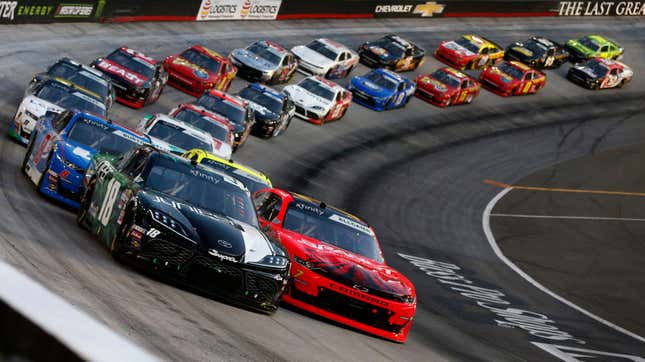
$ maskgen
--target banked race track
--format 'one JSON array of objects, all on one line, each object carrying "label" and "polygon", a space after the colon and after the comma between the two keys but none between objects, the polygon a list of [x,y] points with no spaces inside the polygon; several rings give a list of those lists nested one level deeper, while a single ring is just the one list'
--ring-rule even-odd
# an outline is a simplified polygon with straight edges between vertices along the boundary
[{"label": "banked race track", "polygon": [[[568,65],[548,73],[548,84],[538,95],[505,99],[484,90],[472,105],[440,109],[414,98],[405,109],[376,113],[353,103],[343,120],[320,127],[295,119],[284,136],[269,140],[253,138],[233,157],[265,171],[277,186],[308,194],[355,213],[372,224],[381,241],[387,262],[407,275],[417,287],[418,313],[406,344],[398,344],[369,336],[286,307],[269,317],[218,302],[152,279],[137,270],[116,263],[94,238],[76,226],[73,213],[39,196],[18,169],[26,149],[3,136],[0,142],[0,257],[109,327],[165,360],[386,360],[431,361],[447,360],[532,361],[565,360],[644,361],[645,339],[583,313],[537,288],[503,262],[492,248],[483,223],[484,209],[501,190],[484,182],[487,178],[510,183],[550,165],[608,149],[644,142],[645,134],[645,23],[636,19],[482,19],[313,21],[40,25],[8,26],[0,29],[0,112],[3,135],[32,75],[64,55],[87,63],[124,44],[161,60],[197,42],[223,53],[265,37],[290,48],[324,35],[355,48],[364,41],[392,32],[408,38],[431,53],[441,40],[455,38],[464,33],[480,34],[504,45],[538,34],[560,41],[590,33],[601,33],[617,40],[626,50],[624,61],[635,69],[634,81],[624,89],[592,92],[573,85],[564,78]],[[146,113],[164,112],[193,98],[167,87],[158,103],[136,111],[115,104],[111,118],[134,126]],[[436,69],[441,64],[429,56],[424,66],[407,77]],[[237,91],[246,83],[236,78],[231,91]],[[353,74],[363,74],[367,69],[360,65]],[[644,310],[633,319],[645,318]]]}]

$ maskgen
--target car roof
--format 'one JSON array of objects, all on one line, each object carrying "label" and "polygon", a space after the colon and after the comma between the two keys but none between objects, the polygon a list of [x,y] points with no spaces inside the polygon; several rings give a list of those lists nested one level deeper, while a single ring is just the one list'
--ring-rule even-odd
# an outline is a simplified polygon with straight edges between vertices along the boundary
[{"label": "car roof", "polygon": [[324,78],[325,77],[317,76],[310,76],[308,77],[303,79],[301,82],[305,80],[306,79],[311,79],[321,84],[331,90],[335,92],[337,92],[344,89],[343,87],[334,82]]},{"label": "car roof", "polygon": [[273,96],[278,98],[283,101],[288,97],[285,94],[278,91],[266,85],[259,83],[251,83],[246,87],[253,88],[264,93],[267,93]]},{"label": "car roof", "polygon": [[376,68],[378,69],[374,69],[370,72],[375,72],[383,75],[389,78],[398,82],[402,82],[406,79],[400,75],[394,72],[384,68]]},{"label": "car roof", "polygon": [[145,61],[152,65],[158,64],[156,60],[152,58],[147,56],[143,53],[125,46],[118,48],[121,50],[137,58]]},{"label": "car roof", "polygon": [[326,38],[319,38],[318,41],[335,50],[338,52],[346,50],[349,50],[346,46],[333,40]]},{"label": "car roof", "polygon": [[228,61],[228,58],[215,51],[205,47],[203,45],[199,44],[195,44],[189,49],[192,49],[209,56],[212,58],[217,60],[221,62],[225,62]]},{"label": "car roof", "polygon": [[104,73],[99,71],[96,69],[76,61],[72,59],[67,57],[61,58],[52,65],[53,66],[60,63],[66,63],[83,70],[99,78],[104,82],[109,83],[110,79]]},{"label": "car roof", "polygon": [[194,149],[186,152],[186,153],[193,152],[197,153],[204,158],[212,160],[226,165],[242,171],[248,174],[264,181],[268,184],[272,185],[271,181],[264,173],[246,165],[241,164],[233,161],[234,160],[227,160],[212,154],[204,150],[198,149]]},{"label": "car roof", "polygon": [[158,113],[155,116],[156,121],[161,120],[175,125],[183,128],[188,131],[190,135],[195,137],[200,138],[208,144],[212,144],[212,136],[203,130],[196,127],[190,124],[165,114]]},{"label": "car roof", "polygon": [[461,79],[462,78],[470,78],[468,75],[458,70],[451,67],[443,67],[438,70],[442,70]]},{"label": "car roof", "polygon": [[207,93],[206,94],[213,96],[218,98],[227,100],[236,105],[240,107],[246,108],[248,106],[248,102],[242,98],[238,96],[229,93],[213,88]]}]

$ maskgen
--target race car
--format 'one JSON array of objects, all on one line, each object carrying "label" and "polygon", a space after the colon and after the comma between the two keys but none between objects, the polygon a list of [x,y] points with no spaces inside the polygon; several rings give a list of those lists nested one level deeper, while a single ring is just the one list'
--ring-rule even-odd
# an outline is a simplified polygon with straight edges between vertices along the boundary
[{"label": "race car", "polygon": [[113,103],[116,96],[115,91],[110,79],[101,72],[95,69],[65,57],[60,59],[48,68],[46,72],[39,73],[33,76],[29,88],[47,79],[56,78],[63,79],[71,83],[75,86],[89,91],[87,94],[94,97],[105,104],[105,108],[109,110]]},{"label": "race car", "polygon": [[250,167],[231,160],[227,160],[216,156],[200,149],[193,149],[183,154],[183,157],[189,159],[193,162],[222,171],[242,182],[251,193],[267,188],[273,187],[269,178],[263,173]]},{"label": "race car", "polygon": [[233,150],[237,149],[245,143],[252,128],[255,122],[254,112],[249,105],[247,101],[237,96],[214,89],[203,94],[194,104],[200,106],[225,118],[230,122],[234,129],[234,137]]},{"label": "race car", "polygon": [[142,146],[127,153],[121,160],[100,156],[94,158],[85,176],[86,188],[77,217],[78,224],[97,235],[99,240],[117,260],[127,262],[195,290],[268,314],[274,313],[287,281],[290,265],[289,258],[281,247],[270,240],[260,231],[250,194],[241,182],[219,171],[194,163],[187,159],[159,151],[151,146]]},{"label": "race car", "polygon": [[583,64],[575,65],[568,70],[567,79],[579,85],[589,89],[621,88],[632,80],[633,72],[631,68],[621,62],[614,60],[610,60],[602,58],[594,58]]},{"label": "race car", "polygon": [[196,97],[201,96],[204,92],[214,88],[224,91],[228,90],[231,82],[238,71],[228,58],[200,45],[194,45],[179,54],[167,57],[163,62],[163,66],[168,75],[168,84],[183,92]]},{"label": "race car", "polygon": [[314,40],[306,45],[300,45],[292,48],[291,51],[295,56],[298,61],[298,70],[306,74],[323,76],[328,79],[346,78],[359,61],[359,56],[354,52],[345,46],[329,39],[322,38]]},{"label": "race car", "polygon": [[612,40],[600,35],[587,35],[577,39],[570,39],[565,44],[565,48],[569,53],[569,60],[573,63],[578,63],[589,59],[598,57],[608,59],[619,60],[622,56],[625,49]]},{"label": "race car", "polygon": [[269,41],[264,40],[257,41],[242,49],[236,49],[232,51],[229,57],[238,70],[238,75],[243,78],[251,82],[259,82],[267,84],[274,84],[285,83],[289,81],[295,72],[298,65],[297,60],[291,52],[276,43]]},{"label": "race car", "polygon": [[285,94],[259,83],[253,83],[241,90],[238,94],[239,97],[247,101],[255,116],[255,122],[252,128],[252,133],[263,138],[276,137],[286,131],[295,113],[295,106],[292,100]]},{"label": "race car", "polygon": [[403,107],[407,104],[415,92],[416,88],[415,83],[400,75],[391,71],[381,68],[373,70],[362,76],[357,76],[352,78],[348,86],[348,90],[353,94],[353,100],[357,103],[374,110],[381,111]]},{"label": "race car", "polygon": [[435,58],[447,64],[460,70],[469,69],[482,69],[493,63],[504,56],[504,51],[500,46],[489,40],[480,36],[470,34],[464,35],[458,39],[453,41],[442,41],[434,53]]},{"label": "race car", "polygon": [[84,191],[83,178],[93,156],[97,154],[101,154],[111,157],[116,157],[139,145],[150,142],[148,138],[115,123],[89,114],[73,111],[65,111],[59,114],[49,113],[43,117],[36,127],[23,160],[21,169],[27,176],[30,181],[37,185],[38,191],[44,195],[59,201],[73,208],[78,208],[81,197]]},{"label": "race car", "polygon": [[357,217],[312,198],[278,189],[265,189],[256,193],[253,199],[261,225],[269,235],[279,240],[286,247],[291,259],[291,278],[282,300],[287,303],[309,312],[368,333],[401,343],[406,341],[416,310],[416,293],[413,284],[403,275],[386,264],[378,241],[373,229]]},{"label": "race car", "polygon": [[390,34],[373,41],[369,41],[361,45],[358,49],[359,58],[361,63],[373,68],[386,68],[396,72],[411,71],[417,68],[423,64],[425,60],[425,51],[413,43],[394,34]]},{"label": "race car", "polygon": [[204,149],[221,157],[227,159],[231,159],[232,150],[230,144],[215,139],[208,133],[187,123],[164,114],[157,114],[153,116],[146,116],[140,123],[137,130],[149,136],[153,145],[161,150],[179,155],[183,154],[187,150],[195,148]]},{"label": "race car", "polygon": [[560,67],[564,63],[568,61],[569,54],[562,45],[552,40],[542,37],[534,37],[522,42],[515,42],[507,47],[504,54],[504,59],[509,60],[515,60],[523,63],[536,69],[552,69]]},{"label": "race car", "polygon": [[91,67],[96,68],[111,78],[113,84],[116,90],[117,101],[127,106],[134,108],[140,108],[147,104],[153,103],[159,98],[168,79],[168,75],[159,62],[139,52],[126,47],[122,47],[115,50],[104,58],[99,58],[92,62]]},{"label": "race car", "polygon": [[416,78],[416,90],[415,95],[419,98],[440,107],[444,107],[461,104],[470,104],[479,94],[481,86],[478,82],[464,73],[449,67],[443,67],[430,74],[420,75]]},{"label": "race car", "polygon": [[481,72],[479,80],[482,86],[492,92],[502,96],[507,96],[535,94],[546,85],[546,74],[529,67],[522,63],[515,61],[503,61],[495,65],[487,68]]},{"label": "race car", "polygon": [[107,115],[105,104],[100,101],[88,90],[79,87],[63,79],[57,78],[52,78],[39,82],[31,83],[25,93],[25,97],[18,107],[9,128],[9,135],[21,143],[26,145],[28,143],[34,128],[38,122],[39,118],[45,115],[48,111],[59,113],[66,109],[69,110],[73,109],[80,110],[103,117]]},{"label": "race car", "polygon": [[352,100],[352,93],[335,83],[320,76],[310,76],[300,81],[298,84],[286,86],[283,90],[295,103],[295,113],[297,117],[318,125],[341,119],[345,114]]},{"label": "race car", "polygon": [[228,144],[231,148],[234,142],[233,127],[227,119],[202,107],[192,104],[187,103],[180,105],[169,112],[170,116],[178,120],[185,122],[210,134],[215,140]]}]

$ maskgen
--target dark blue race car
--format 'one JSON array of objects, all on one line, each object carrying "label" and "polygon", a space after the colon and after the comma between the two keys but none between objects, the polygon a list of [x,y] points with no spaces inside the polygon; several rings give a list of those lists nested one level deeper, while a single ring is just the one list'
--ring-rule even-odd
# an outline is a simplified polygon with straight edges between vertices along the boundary
[{"label": "dark blue race car", "polygon": [[140,144],[149,143],[149,138],[124,127],[89,114],[73,111],[66,111],[59,114],[49,112],[40,120],[33,133],[22,165],[22,170],[32,182],[36,184],[40,192],[77,209],[83,192],[83,178],[86,170],[93,156],[98,153],[117,156]]},{"label": "dark blue race car", "polygon": [[295,105],[287,95],[259,83],[254,83],[249,85],[238,93],[239,96],[249,102],[249,106],[255,113],[255,123],[251,131],[256,135],[266,138],[277,136],[283,133],[288,127],[295,114]]},{"label": "dark blue race car", "polygon": [[416,84],[408,79],[388,70],[380,68],[373,70],[362,76],[357,76],[351,79],[348,89],[352,92],[354,101],[362,105],[375,110],[380,111],[397,108],[405,106],[413,95],[416,89]]}]

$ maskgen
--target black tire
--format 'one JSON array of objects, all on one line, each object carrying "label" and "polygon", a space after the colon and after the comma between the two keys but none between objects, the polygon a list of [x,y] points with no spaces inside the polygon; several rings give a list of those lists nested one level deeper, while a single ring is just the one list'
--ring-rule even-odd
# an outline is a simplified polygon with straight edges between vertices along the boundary
[{"label": "black tire", "polygon": [[465,103],[467,104],[471,104],[474,98],[474,95],[473,94],[469,94],[466,99]]},{"label": "black tire", "polygon": [[30,137],[30,141],[28,144],[26,152],[22,162],[21,167],[22,172],[26,175],[26,167],[30,156],[33,150],[34,146],[36,133],[34,131]]},{"label": "black tire", "polygon": [[92,199],[95,188],[96,180],[95,178],[92,178],[88,184],[86,189],[81,199],[79,209],[76,216],[76,222],[82,229],[87,227],[86,221],[87,213],[91,204]]},{"label": "black tire", "polygon": [[290,123],[291,119],[289,118],[288,118],[282,122],[280,126],[275,128],[270,136],[269,134],[268,137],[277,137],[284,133],[287,129]]},{"label": "black tire", "polygon": [[354,69],[354,65],[350,66],[347,70],[347,71],[345,75],[345,77],[349,76],[353,69]]},{"label": "black tire", "polygon": [[622,79],[620,83],[618,84],[617,88],[623,88],[626,84],[627,83],[625,79]]}]

